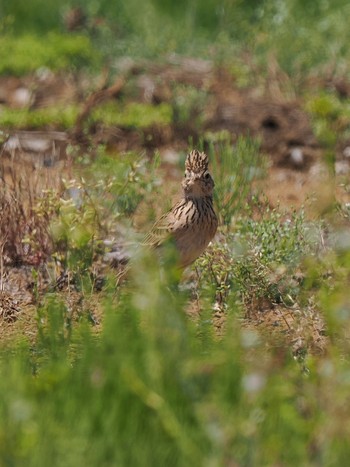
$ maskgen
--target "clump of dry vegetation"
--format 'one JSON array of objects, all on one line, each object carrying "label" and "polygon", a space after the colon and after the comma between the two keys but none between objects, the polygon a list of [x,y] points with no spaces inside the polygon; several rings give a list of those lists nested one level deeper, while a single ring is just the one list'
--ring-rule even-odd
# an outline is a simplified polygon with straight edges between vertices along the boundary
[{"label": "clump of dry vegetation", "polygon": [[0,208],[1,212],[0,221],[0,236],[3,246],[3,259],[5,263],[16,266],[24,264],[39,265],[47,260],[52,252],[52,241],[49,228],[52,217],[57,213],[60,192],[57,174],[49,179],[39,172],[24,169],[15,164],[10,164],[0,167]]}]

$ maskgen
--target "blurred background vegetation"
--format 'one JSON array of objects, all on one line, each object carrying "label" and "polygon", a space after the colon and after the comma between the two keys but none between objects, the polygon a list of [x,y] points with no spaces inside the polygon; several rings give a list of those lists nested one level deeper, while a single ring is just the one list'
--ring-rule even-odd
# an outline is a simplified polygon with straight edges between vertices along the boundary
[{"label": "blurred background vegetation", "polygon": [[[66,1],[58,3],[52,0],[32,0],[30,6],[23,0],[8,1],[2,0],[0,4],[0,29],[3,35],[17,39],[13,43],[9,38],[1,46],[1,63],[11,60],[13,46],[18,54],[23,49],[23,57],[30,47],[34,68],[37,55],[49,54],[50,46],[56,47],[57,66],[61,65],[62,55],[70,53],[93,66],[102,62],[95,61],[98,56],[114,61],[118,56],[156,57],[174,52],[232,61],[242,52],[250,53],[258,63],[265,63],[272,53],[284,71],[296,75],[315,72],[315,67],[332,66],[340,71],[347,67],[349,32],[347,21],[350,7],[346,0],[309,2],[305,3],[300,0],[271,0],[246,2],[238,0],[196,0],[175,2],[158,0],[102,1]],[[70,48],[65,40],[67,29],[73,30],[76,37],[71,39]],[[48,64],[53,66],[55,58],[43,56],[42,61],[50,60]],[[11,65],[2,64],[3,70],[11,71]],[[20,47],[15,45],[22,35],[24,39]],[[45,35],[45,44],[41,41]],[[89,51],[89,45],[95,49]]]}]

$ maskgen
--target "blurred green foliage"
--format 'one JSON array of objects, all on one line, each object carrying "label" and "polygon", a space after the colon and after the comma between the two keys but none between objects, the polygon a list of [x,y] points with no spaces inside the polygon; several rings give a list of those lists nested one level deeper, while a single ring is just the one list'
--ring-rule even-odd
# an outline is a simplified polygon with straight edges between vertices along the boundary
[{"label": "blurred green foliage", "polygon": [[348,98],[341,99],[336,93],[330,91],[328,92],[320,92],[315,95],[310,96],[306,96],[306,102],[305,106],[311,117],[312,122],[315,135],[323,147],[334,153],[337,144],[346,143],[350,134],[349,130],[350,118],[350,102]]},{"label": "blurred green foliage", "polygon": [[42,0],[31,0],[30,5],[24,0],[16,0],[9,2],[2,0],[0,3],[0,16],[4,26],[15,31],[17,33],[34,31],[39,32],[47,32],[53,30],[58,30],[61,22],[62,16],[61,18],[62,7],[68,2],[63,2],[60,4],[51,0],[46,2]]},{"label": "blurred green foliage", "polygon": [[[348,389],[348,361],[332,354],[320,360],[308,356],[309,375],[305,374],[298,363],[282,345],[267,347],[267,342],[253,330],[243,329],[234,315],[234,305],[228,317],[227,332],[220,340],[212,334],[201,335],[201,320],[196,326],[184,314],[184,295],[171,289],[171,274],[160,277],[157,266],[140,261],[131,291],[125,286],[116,298],[111,294],[105,297],[105,320],[102,334],[96,337],[84,319],[73,326],[67,318],[69,311],[57,297],[51,296],[38,311],[39,335],[35,345],[17,345],[11,352],[1,351],[0,368],[2,376],[0,383],[0,458],[3,465],[45,466],[104,465],[223,465],[229,461],[244,465],[311,465],[320,462],[326,465],[340,465],[350,452],[344,432],[349,423],[349,409],[346,396]],[[338,295],[338,290],[328,293],[327,303]]]},{"label": "blurred green foliage", "polygon": [[[155,106],[139,103],[131,103],[124,105],[113,103],[108,103],[97,107],[93,110],[88,120],[88,124],[97,123],[112,126],[117,126],[129,128],[138,128],[142,129],[154,125],[162,126],[171,123],[172,119],[172,111],[171,106],[165,103]],[[15,128],[36,129],[53,126],[56,128],[68,129],[74,127],[79,113],[79,109],[78,105],[71,104],[66,106],[58,105],[35,109],[24,108],[24,109],[3,108],[0,114],[0,125],[4,128],[10,129]]]},{"label": "blurred green foliage", "polygon": [[55,71],[70,68],[81,68],[88,65],[91,67],[99,63],[98,58],[98,53],[87,36],[79,35],[70,36],[56,32],[49,32],[44,38],[35,34],[26,33],[20,36],[6,35],[0,36],[0,74],[22,75],[26,73],[37,71],[40,67],[46,67]]},{"label": "blurred green foliage", "polygon": [[172,110],[169,104],[165,103],[155,106],[150,104],[136,103],[130,103],[124,106],[114,102],[109,102],[93,110],[91,117],[92,121],[102,122],[107,125],[116,125],[124,127],[145,128],[155,124],[162,125],[167,125],[171,123],[172,119]]},{"label": "blurred green foliage", "polygon": [[[347,20],[350,10],[347,0],[324,1],[313,4],[296,0],[234,1],[197,0],[175,2],[158,0],[102,1],[67,0],[59,4],[51,0],[36,0],[28,4],[24,0],[2,1],[0,5],[1,28],[5,34],[13,34],[18,38],[24,34],[28,38],[32,35],[42,37],[53,31],[63,33],[65,26],[65,19],[71,8],[80,7],[84,14],[84,20],[80,26],[80,33],[89,36],[98,51],[110,62],[117,56],[155,57],[174,52],[199,55],[228,63],[239,61],[240,52],[249,52],[264,73],[273,55],[282,70],[292,76],[296,85],[316,68],[323,70],[330,67],[338,74],[348,69],[348,49],[349,31]],[[68,39],[74,41],[75,34],[65,33]],[[18,72],[26,71],[23,63]],[[8,51],[6,44],[1,49]],[[34,62],[39,61],[40,53]]]},{"label": "blurred green foliage", "polygon": [[38,129],[53,126],[64,129],[72,128],[74,125],[78,116],[78,107],[73,105],[69,105],[64,107],[57,106],[31,110],[26,108],[22,109],[3,108],[0,114],[0,124],[3,128],[12,129],[14,128],[19,129],[23,128],[26,129]]}]

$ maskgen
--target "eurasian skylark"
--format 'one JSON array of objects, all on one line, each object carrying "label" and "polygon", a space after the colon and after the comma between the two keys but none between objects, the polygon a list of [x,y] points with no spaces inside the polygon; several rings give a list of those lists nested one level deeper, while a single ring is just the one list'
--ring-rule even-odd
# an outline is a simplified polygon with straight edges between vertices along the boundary
[{"label": "eurasian skylark", "polygon": [[173,237],[179,256],[179,265],[184,268],[196,260],[203,252],[216,233],[218,222],[213,206],[213,196],[214,182],[208,170],[208,156],[203,152],[196,150],[192,150],[187,156],[185,164],[185,174],[182,182],[183,194],[182,198],[173,206],[171,210],[158,219],[144,241],[144,245],[159,246],[169,235]]}]

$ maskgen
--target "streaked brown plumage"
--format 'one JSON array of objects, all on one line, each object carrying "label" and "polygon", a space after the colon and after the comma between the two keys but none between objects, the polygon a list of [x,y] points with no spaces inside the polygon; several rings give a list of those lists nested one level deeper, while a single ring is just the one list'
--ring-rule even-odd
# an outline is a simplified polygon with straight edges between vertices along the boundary
[{"label": "streaked brown plumage", "polygon": [[214,186],[214,182],[208,170],[208,158],[205,153],[194,150],[187,155],[185,166],[185,176],[182,182],[183,196],[181,200],[174,205],[172,209],[161,217],[154,225],[144,242],[147,245],[158,246],[170,235],[174,238],[176,247],[179,253],[179,263],[181,267],[186,267],[197,259],[203,252],[216,233],[218,222],[213,206],[213,200],[212,195]]}]

